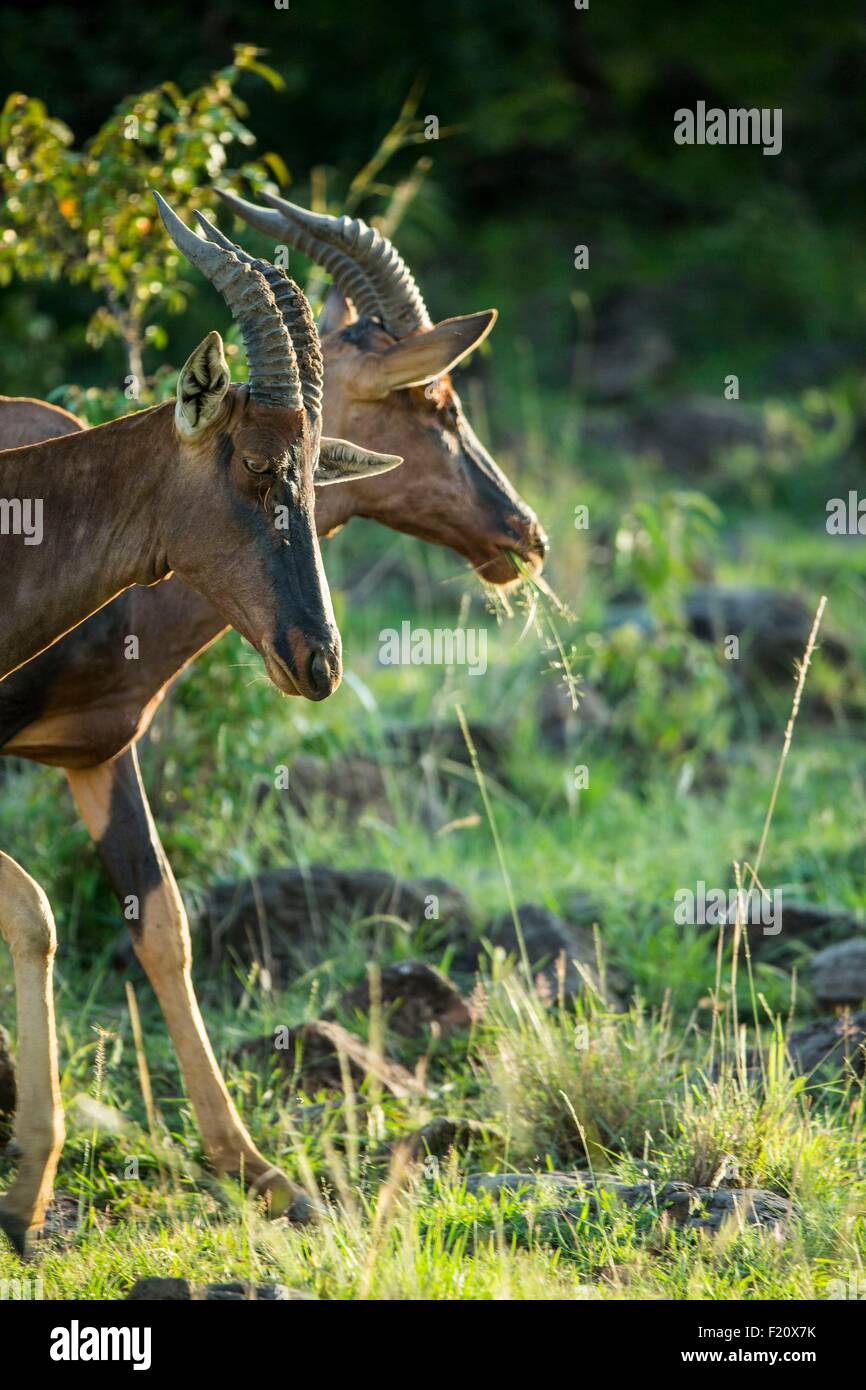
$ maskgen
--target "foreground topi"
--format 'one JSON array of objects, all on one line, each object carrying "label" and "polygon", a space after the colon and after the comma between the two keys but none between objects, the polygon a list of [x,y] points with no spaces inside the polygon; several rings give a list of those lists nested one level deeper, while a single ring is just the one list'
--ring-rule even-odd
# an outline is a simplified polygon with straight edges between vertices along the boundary
[{"label": "foreground topi", "polygon": [[[327,482],[397,465],[398,457],[375,457],[344,442],[321,440],[321,354],[309,306],[298,288],[286,279],[280,307],[268,282],[273,266],[262,272],[251,258],[197,239],[156,194],[163,221],[178,246],[218,288],[242,330],[250,368],[250,386],[232,389],[219,335],[212,332],[193,353],[178,379],[176,407],[159,407],[96,429],[0,453],[0,497],[19,505],[39,494],[43,527],[38,546],[4,527],[0,624],[0,682],[133,584],[156,584],[176,567],[250,637],[261,652],[272,679],[281,689],[323,699],[340,681],[340,646],[320,559],[314,521],[313,473]],[[14,963],[19,1042],[19,1086],[16,1132],[19,1173],[0,1203],[0,1224],[20,1251],[44,1215],[63,1139],[52,984],[56,931],[47,899],[32,879],[8,856],[0,854],[0,931],[9,944]]]},{"label": "foreground topi", "polygon": [[[163,1009],[208,1156],[219,1172],[243,1170],[251,1181],[271,1187],[277,1172],[258,1151],[230,1099],[213,1055],[192,985],[190,933],[186,913],[149,807],[135,750],[174,675],[225,630],[225,617],[177,576],[152,589],[133,588],[0,687],[0,751],[63,767],[119,901],[135,895],[142,904],[140,921],[132,926],[133,945]],[[276,199],[280,222],[267,222],[276,240],[296,246],[332,272],[333,284],[320,324],[324,364],[324,427],[338,435],[351,428],[362,445],[406,456],[398,471],[315,491],[318,534],[326,536],[357,514],[457,551],[486,579],[506,584],[517,576],[511,552],[536,571],[542,567],[547,539],[535,514],[478,441],[447,372],[485,339],[496,312],[463,315],[433,326],[413,277],[390,241],[358,220],[318,216]],[[0,443],[18,443],[81,431],[81,424],[67,412],[34,400],[0,400]],[[232,199],[232,207],[251,221],[276,214]],[[124,639],[131,632],[139,637],[139,660],[124,660]],[[224,248],[230,244],[202,219],[207,235]]]}]

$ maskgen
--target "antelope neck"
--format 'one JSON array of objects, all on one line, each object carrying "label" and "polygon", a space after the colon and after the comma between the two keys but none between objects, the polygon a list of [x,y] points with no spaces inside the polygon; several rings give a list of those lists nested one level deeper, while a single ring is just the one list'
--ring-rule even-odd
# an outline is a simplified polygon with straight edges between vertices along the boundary
[{"label": "antelope neck", "polygon": [[170,468],[176,449],[172,404],[165,404],[89,430],[0,453],[0,680],[134,583],[153,584],[168,574],[165,547]]}]

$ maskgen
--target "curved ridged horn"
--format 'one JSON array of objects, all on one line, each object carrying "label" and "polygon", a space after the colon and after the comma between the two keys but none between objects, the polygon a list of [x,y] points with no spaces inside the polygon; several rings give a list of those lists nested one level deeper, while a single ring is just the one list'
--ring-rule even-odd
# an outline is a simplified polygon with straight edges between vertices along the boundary
[{"label": "curved ridged horn", "polygon": [[278,309],[294,346],[299,368],[305,407],[315,419],[321,418],[323,390],[324,369],[318,333],[309,303],[299,286],[282,269],[263,259],[253,257],[219,231],[201,212],[195,211],[196,218],[209,240],[237,257],[243,264],[250,265],[264,277],[270,287]]},{"label": "curved ridged horn", "polygon": [[271,207],[261,208],[227,191],[216,190],[224,202],[243,219],[266,234],[285,239],[329,271],[341,292],[353,301],[359,314],[379,315],[388,329],[399,339],[432,324],[422,296],[409,269],[389,239],[359,219],[316,214],[269,193],[261,194]]},{"label": "curved ridged horn", "polygon": [[302,385],[293,343],[266,279],[254,265],[244,262],[232,251],[200,238],[181,221],[157,191],[153,190],[158,210],[168,233],[180,251],[220,293],[241,331],[249,367],[251,399],[259,403],[299,410],[304,404]]}]

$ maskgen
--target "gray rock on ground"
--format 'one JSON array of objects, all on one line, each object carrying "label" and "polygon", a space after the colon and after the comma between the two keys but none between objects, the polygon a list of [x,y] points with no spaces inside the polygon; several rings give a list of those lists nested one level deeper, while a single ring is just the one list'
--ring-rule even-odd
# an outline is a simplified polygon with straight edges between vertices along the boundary
[{"label": "gray rock on ground", "polygon": [[789,948],[804,943],[818,950],[842,938],[849,937],[857,924],[851,912],[822,904],[788,900],[783,892],[782,901],[782,929],[778,935],[766,934],[761,923],[746,924],[751,951],[776,957],[784,955]]},{"label": "gray rock on ground", "polygon": [[816,953],[810,961],[809,974],[817,1002],[824,1007],[837,1007],[841,1005],[857,1005],[866,999],[866,936],[858,936],[830,946]]},{"label": "gray rock on ground", "polygon": [[[336,1021],[336,1016],[370,1015],[371,987],[369,976],[363,983],[345,992],[335,1007],[309,1023],[281,1032],[279,1048],[273,1035],[247,1041],[235,1050],[235,1058],[244,1065],[252,1061],[270,1068],[275,1061],[309,1091],[344,1089],[339,1052],[344,1054],[354,1084],[360,1084],[368,1074],[377,1077],[398,1097],[423,1093],[423,1087],[406,1068],[379,1053]],[[387,1032],[426,1042],[433,1027],[443,1034],[470,1026],[471,1008],[455,984],[440,971],[423,961],[409,960],[386,966],[379,972],[379,996]]]},{"label": "gray rock on ground", "polygon": [[678,394],[663,401],[640,406],[627,411],[591,409],[586,414],[583,436],[586,444],[593,448],[634,455],[652,454],[674,473],[693,475],[708,473],[724,455],[745,447],[759,454],[765,452],[769,442],[764,416],[760,410],[743,403],[701,394]]},{"label": "gray rock on ground", "polygon": [[[694,587],[685,597],[684,616],[693,635],[720,648],[727,636],[739,638],[739,657],[727,663],[729,675],[749,687],[762,682],[792,682],[796,661],[802,657],[814,620],[814,609],[795,594],[758,586],[720,586],[708,584]],[[656,630],[657,624],[648,608],[631,600],[610,605],[605,620],[606,629],[614,629],[627,623],[638,628],[648,637]],[[839,668],[850,662],[850,651],[845,642],[830,630],[821,629],[820,646],[823,657]]]},{"label": "gray rock on ground", "polygon": [[234,1050],[233,1058],[242,1065],[254,1064],[269,1068],[276,1064],[295,1085],[301,1085],[311,1095],[321,1090],[344,1091],[342,1055],[353,1085],[358,1086],[369,1076],[377,1077],[398,1099],[426,1094],[424,1085],[414,1074],[335,1022],[321,1019],[244,1042]]},{"label": "gray rock on ground", "polygon": [[792,1031],[787,1039],[787,1048],[793,1063],[800,1073],[808,1075],[814,1072],[827,1077],[850,1069],[856,1076],[863,1076],[866,1069],[866,1010],[852,1013],[844,1011],[835,1016],[812,1020]]},{"label": "gray rock on ground", "polygon": [[449,883],[436,878],[399,879],[385,871],[373,869],[336,869],[317,863],[306,869],[294,867],[265,871],[254,878],[218,884],[211,889],[195,921],[213,967],[220,965],[229,953],[247,966],[258,960],[270,972],[275,986],[289,981],[296,971],[298,953],[323,944],[333,922],[348,925],[361,919],[394,916],[406,922],[411,931],[431,922],[445,934],[460,938],[472,929],[473,915],[467,899]]},{"label": "gray rock on ground", "polygon": [[284,1301],[309,1300],[312,1296],[303,1291],[272,1283],[254,1284],[248,1281],[203,1285],[196,1285],[184,1278],[158,1277],[144,1277],[137,1279],[127,1294],[125,1301]]},{"label": "gray rock on ground", "polygon": [[386,824],[394,824],[397,814],[395,806],[401,802],[411,808],[426,828],[437,830],[447,819],[447,813],[436,788],[425,780],[419,784],[415,775],[410,782],[407,770],[400,768],[392,769],[389,777],[383,764],[372,759],[348,754],[339,754],[327,759],[316,755],[299,754],[290,763],[286,790],[278,790],[269,782],[262,782],[257,798],[257,805],[272,803],[282,810],[290,809],[296,815],[307,819],[318,805],[325,808],[329,819],[353,824],[363,817],[371,817]]},{"label": "gray rock on ground", "polygon": [[[432,1025],[442,1032],[469,1027],[471,1020],[470,1006],[456,985],[437,968],[421,960],[406,960],[382,967],[379,973],[379,997],[388,1030],[409,1038],[426,1039]],[[322,1018],[349,1017],[358,1012],[365,1017],[369,1015],[371,1003],[371,984],[369,976],[361,984],[343,994],[335,1007],[323,1013]]]},{"label": "gray rock on ground", "polygon": [[494,1126],[463,1117],[435,1116],[418,1129],[398,1139],[391,1144],[392,1152],[400,1150],[411,1160],[422,1160],[428,1155],[443,1157],[452,1149],[465,1150],[475,1140],[486,1141],[496,1131]]},{"label": "gray rock on ground", "polygon": [[[564,991],[567,997],[574,997],[585,990],[585,975],[602,995],[609,1007],[617,1011],[624,1010],[630,989],[630,980],[621,967],[605,962],[603,985],[598,970],[596,944],[590,923],[598,918],[590,899],[576,897],[572,900],[571,911],[582,916],[583,920],[569,920],[537,904],[521,904],[517,910],[530,967],[536,976],[541,976],[552,998],[556,999],[559,989],[558,962],[564,953]],[[483,933],[494,945],[500,947],[519,961],[521,957],[516,928],[509,911],[490,921]],[[468,943],[454,960],[454,969],[473,969],[478,952]]]},{"label": "gray rock on ground", "polygon": [[778,1231],[784,1230],[792,1208],[786,1199],[768,1190],[752,1189],[695,1187],[683,1181],[627,1183],[602,1174],[594,1178],[560,1173],[520,1174],[475,1174],[466,1180],[467,1191],[477,1196],[488,1193],[495,1197],[502,1191],[507,1191],[529,1200],[538,1197],[549,1203],[559,1203],[550,1213],[577,1218],[584,1214],[596,1218],[602,1210],[601,1198],[604,1193],[631,1208],[650,1207],[659,1215],[688,1228],[715,1234],[727,1221]]},{"label": "gray rock on ground", "polygon": [[[737,662],[730,663],[735,673],[749,676],[759,674],[768,679],[791,679],[794,673],[794,662],[802,657],[814,621],[814,608],[795,594],[763,587],[702,585],[690,590],[685,601],[686,617],[694,636],[719,645],[730,634],[740,638],[740,654]],[[820,645],[823,656],[837,667],[846,664],[850,655],[847,645],[830,631],[821,629]]]}]

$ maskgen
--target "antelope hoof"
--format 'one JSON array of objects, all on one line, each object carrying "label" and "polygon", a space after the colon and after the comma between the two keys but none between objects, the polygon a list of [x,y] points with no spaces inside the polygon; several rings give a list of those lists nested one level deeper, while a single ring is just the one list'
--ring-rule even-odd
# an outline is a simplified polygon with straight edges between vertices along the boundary
[{"label": "antelope hoof", "polygon": [[270,1218],[285,1217],[294,1224],[302,1225],[311,1223],[323,1214],[323,1208],[305,1189],[292,1182],[277,1167],[271,1167],[251,1185],[251,1190],[254,1194],[267,1197]]},{"label": "antelope hoof", "polygon": [[0,1229],[4,1232],[16,1253],[22,1261],[28,1261],[33,1256],[32,1234],[27,1222],[16,1213],[0,1209]]}]

